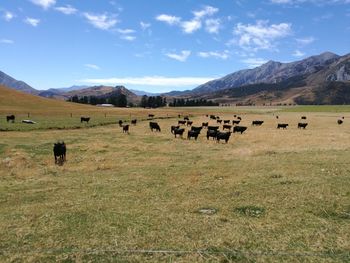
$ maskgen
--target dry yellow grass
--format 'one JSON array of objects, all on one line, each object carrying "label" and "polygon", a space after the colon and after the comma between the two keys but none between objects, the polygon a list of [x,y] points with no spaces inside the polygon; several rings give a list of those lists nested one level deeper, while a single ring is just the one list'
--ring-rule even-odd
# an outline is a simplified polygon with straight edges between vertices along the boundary
[{"label": "dry yellow grass", "polygon": [[[350,245],[350,184],[349,171],[350,143],[349,114],[345,114],[345,123],[339,126],[335,123],[340,113],[279,113],[279,122],[290,123],[288,130],[276,130],[277,121],[270,109],[267,114],[265,109],[247,108],[242,115],[242,125],[249,126],[245,135],[233,134],[228,144],[207,141],[203,133],[197,141],[175,138],[170,132],[170,126],[176,124],[177,119],[158,120],[162,133],[150,132],[147,122],[141,122],[136,127],[131,126],[130,135],[122,134],[121,128],[114,125],[81,130],[58,130],[2,133],[0,149],[0,231],[1,261],[72,261],[213,262],[348,262]],[[57,167],[53,162],[52,143],[59,139],[65,140],[68,148],[67,163]],[[208,120],[204,115],[211,109],[191,109],[198,116],[193,118],[195,126]],[[234,108],[217,109],[212,109],[224,119],[232,119]],[[307,115],[309,124],[306,130],[298,130],[296,126],[301,115]],[[266,122],[260,127],[251,127],[250,122],[258,118]],[[200,208],[215,209],[216,213],[209,215],[199,213]]]}]

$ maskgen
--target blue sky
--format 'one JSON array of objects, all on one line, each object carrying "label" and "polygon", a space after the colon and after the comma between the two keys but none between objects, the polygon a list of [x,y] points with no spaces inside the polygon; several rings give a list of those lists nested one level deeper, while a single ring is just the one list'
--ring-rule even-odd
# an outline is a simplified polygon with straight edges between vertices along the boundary
[{"label": "blue sky", "polygon": [[73,85],[124,85],[128,88],[156,92],[191,89],[211,79],[220,77],[238,70],[257,66],[270,60],[289,62],[327,51],[342,55],[350,53],[350,0],[213,0],[83,0],[1,0],[0,5],[0,70],[39,89],[66,87]]}]

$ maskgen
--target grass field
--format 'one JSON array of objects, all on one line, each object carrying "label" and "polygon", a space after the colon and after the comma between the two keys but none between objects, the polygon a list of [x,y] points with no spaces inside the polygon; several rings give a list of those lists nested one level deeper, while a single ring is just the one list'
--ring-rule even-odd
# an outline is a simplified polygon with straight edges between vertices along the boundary
[{"label": "grass field", "polygon": [[[56,261],[69,262],[243,262],[350,262],[350,125],[348,112],[284,112],[274,108],[239,108],[243,124],[249,127],[245,135],[233,134],[228,144],[207,141],[203,133],[197,141],[174,138],[169,127],[177,122],[177,118],[157,120],[162,129],[162,133],[150,132],[147,120],[131,126],[130,135],[122,134],[121,128],[114,124],[83,129],[50,129],[23,131],[0,132],[0,262],[52,262]],[[238,108],[202,108],[186,109],[182,108],[172,112],[191,112],[196,126],[208,120],[203,114],[214,112],[223,118],[232,119]],[[62,167],[54,164],[52,150],[53,142],[64,139],[68,147],[67,161]],[[298,130],[296,126],[302,114],[307,116],[309,124],[306,130]],[[125,109],[125,115],[146,116],[150,111],[144,110]],[[280,115],[279,122],[287,122],[291,126],[286,130],[276,130],[276,114]],[[266,122],[260,127],[251,127],[250,122],[258,118]],[[169,110],[159,109],[156,115],[161,116],[170,115]],[[343,126],[335,124],[339,116],[346,116]],[[99,109],[95,114],[105,118]],[[48,120],[46,116],[41,115],[42,121]],[[56,117],[66,119],[57,113]],[[63,120],[61,125],[68,126]]]}]

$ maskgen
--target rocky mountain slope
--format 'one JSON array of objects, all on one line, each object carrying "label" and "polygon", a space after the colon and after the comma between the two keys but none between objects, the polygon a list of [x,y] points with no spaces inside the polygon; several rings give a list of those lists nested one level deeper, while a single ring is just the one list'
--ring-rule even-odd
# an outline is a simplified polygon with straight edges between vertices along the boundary
[{"label": "rocky mountain slope", "polygon": [[39,92],[30,86],[26,83],[22,81],[19,81],[15,79],[1,71],[0,72],[0,85],[6,86],[6,87],[31,94],[37,95]]}]

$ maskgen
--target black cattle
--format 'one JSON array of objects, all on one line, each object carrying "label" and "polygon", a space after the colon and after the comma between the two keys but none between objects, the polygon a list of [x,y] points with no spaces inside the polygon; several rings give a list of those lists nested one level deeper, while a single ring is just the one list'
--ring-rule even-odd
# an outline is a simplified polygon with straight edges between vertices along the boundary
[{"label": "black cattle", "polygon": [[264,122],[265,121],[254,120],[253,122],[252,120],[252,125],[255,126],[261,126]]},{"label": "black cattle", "polygon": [[207,127],[206,128],[208,127],[208,122],[204,122],[203,121],[202,126],[203,128]]},{"label": "black cattle", "polygon": [[231,132],[217,132],[216,137],[217,142],[218,142],[219,144],[220,140],[225,140],[226,144],[227,143],[231,135]]},{"label": "black cattle", "polygon": [[342,116],[342,119],[344,119],[344,116]]},{"label": "black cattle", "polygon": [[235,118],[238,116],[235,114],[234,117]]},{"label": "black cattle", "polygon": [[213,139],[213,140],[216,139],[216,136],[218,132],[217,130],[207,130],[207,139],[209,140],[210,137],[214,138]]},{"label": "black cattle", "polygon": [[171,133],[175,134],[174,133],[174,130],[179,129],[180,126],[171,126]]},{"label": "black cattle", "polygon": [[241,123],[240,122],[240,120],[232,120],[232,123],[233,125]]},{"label": "black cattle", "polygon": [[276,119],[279,119],[279,117],[280,116],[276,115]]},{"label": "black cattle", "polygon": [[90,117],[81,117],[81,123],[85,122],[88,123],[89,123],[90,119]]},{"label": "black cattle", "polygon": [[193,123],[193,121],[187,121],[187,126],[191,126]]},{"label": "black cattle", "polygon": [[190,130],[191,131],[188,131],[187,139],[195,138],[196,141],[199,135],[199,132]]},{"label": "black cattle", "polygon": [[242,118],[238,116],[237,118],[238,120],[242,120]]},{"label": "black cattle", "polygon": [[298,127],[297,125],[298,129],[304,128],[302,129],[305,129],[308,124],[309,123],[298,123]]},{"label": "black cattle", "polygon": [[122,127],[123,129],[123,133],[129,133],[129,125],[124,125]]},{"label": "black cattle", "polygon": [[339,119],[337,122],[339,126],[340,125],[344,122],[343,121]]},{"label": "black cattle", "polygon": [[217,123],[220,123],[221,125],[222,121],[223,120],[218,119],[217,118]]},{"label": "black cattle", "polygon": [[120,127],[122,127],[123,121],[121,120],[119,120],[118,123]]},{"label": "black cattle", "polygon": [[208,126],[208,130],[213,130],[217,131],[219,128],[219,126]]},{"label": "black cattle", "polygon": [[177,135],[181,135],[179,136],[182,137],[185,130],[184,128],[180,128],[182,129],[179,128],[177,129],[175,129],[173,134],[175,135],[175,139]]},{"label": "black cattle", "polygon": [[232,126],[227,124],[224,124],[223,126],[223,130],[227,129],[230,130],[231,130]]},{"label": "black cattle", "polygon": [[278,129],[282,129],[280,128],[285,129],[288,127],[288,124],[282,123],[278,123],[277,128]]},{"label": "black cattle", "polygon": [[191,131],[195,131],[199,133],[200,133],[202,129],[201,125],[200,127],[192,126],[191,129]]},{"label": "black cattle", "polygon": [[13,124],[15,121],[15,115],[8,115],[10,116],[6,116],[6,118],[7,122],[12,121]]},{"label": "black cattle", "polygon": [[154,118],[155,115],[153,114],[148,114],[149,119],[150,118]]},{"label": "black cattle", "polygon": [[137,121],[137,119],[133,119],[132,121],[131,119],[131,124],[136,125]]},{"label": "black cattle", "polygon": [[304,120],[308,118],[305,116],[301,116],[301,119],[305,119]]},{"label": "black cattle", "polygon": [[152,131],[152,133],[154,129],[155,130],[161,132],[161,129],[158,123],[156,122],[150,122],[149,124],[150,128]]},{"label": "black cattle", "polygon": [[214,115],[210,115],[210,119],[212,119],[216,120],[216,116]]},{"label": "black cattle", "polygon": [[247,127],[241,126],[234,126],[233,131],[233,133],[240,132],[242,135],[244,131],[247,130]]},{"label": "black cattle", "polygon": [[224,120],[223,123],[225,124],[229,124],[230,122],[230,120]]},{"label": "black cattle", "polygon": [[66,160],[66,146],[64,142],[58,142],[54,144],[53,151],[54,152],[55,164],[63,165],[63,164]]},{"label": "black cattle", "polygon": [[187,122],[183,120],[179,120],[178,123],[180,125],[185,125],[186,123]]},{"label": "black cattle", "polygon": [[190,119],[188,118],[190,117],[186,116],[185,115],[184,120],[188,121]]}]

